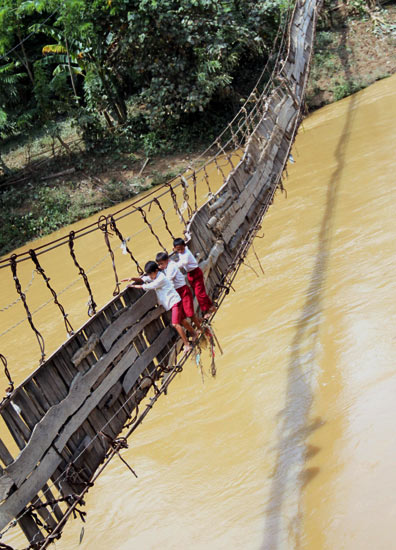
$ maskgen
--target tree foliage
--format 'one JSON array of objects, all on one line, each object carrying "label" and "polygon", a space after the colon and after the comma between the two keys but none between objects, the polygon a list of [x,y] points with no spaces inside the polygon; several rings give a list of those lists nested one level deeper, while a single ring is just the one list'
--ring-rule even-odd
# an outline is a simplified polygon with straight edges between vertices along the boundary
[{"label": "tree foliage", "polygon": [[220,108],[231,110],[245,92],[244,84],[264,62],[287,0],[148,0],[1,0],[0,15],[0,57],[4,56],[0,61],[0,127],[3,137],[29,128],[30,124],[50,124],[60,116],[72,116],[88,140],[96,140],[121,128],[139,145],[152,138],[203,119]]}]

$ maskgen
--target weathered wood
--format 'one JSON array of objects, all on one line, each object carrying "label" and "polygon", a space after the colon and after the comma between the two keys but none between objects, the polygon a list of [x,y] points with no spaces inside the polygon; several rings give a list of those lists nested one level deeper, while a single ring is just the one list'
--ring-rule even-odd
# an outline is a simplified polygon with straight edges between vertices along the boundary
[{"label": "weathered wood", "polygon": [[38,543],[44,539],[44,537],[38,527],[37,527],[36,523],[30,514],[25,514],[18,522],[27,539],[31,542],[33,541]]},{"label": "weathered wood", "polygon": [[128,393],[146,367],[166,345],[172,336],[172,327],[167,327],[153,343],[135,362],[126,373],[123,382],[123,387],[125,392]]},{"label": "weathered wood", "polygon": [[[169,323],[169,316],[157,304],[154,292],[144,294],[141,290],[129,288],[108,303],[73,336],[13,394],[13,401],[5,404],[1,413],[21,452],[14,460],[0,440],[0,458],[6,467],[0,470],[0,499],[8,497],[0,506],[0,529],[21,511],[42,490],[51,495],[46,483],[50,477],[64,496],[83,487],[103,459],[111,442],[96,435],[103,430],[111,439],[117,436],[130,412],[148,392],[152,382],[147,377],[158,378],[161,372],[160,363],[172,364],[176,363],[176,352],[181,344]],[[190,248],[206,271],[208,292],[214,290],[217,283],[222,282],[230,264],[238,259],[241,242],[267,209],[283,171],[300,117],[301,94],[304,88],[314,29],[313,14],[314,0],[299,1],[294,16],[294,29],[283,71],[270,96],[259,104],[251,126],[255,128],[250,134],[242,157],[211,201],[194,214],[185,233],[191,235]],[[39,514],[52,528],[64,514],[58,504],[40,509]],[[41,535],[30,515],[25,515],[21,526],[28,537],[38,540]],[[78,477],[72,481],[64,479],[68,466],[72,466]],[[309,32],[309,48],[304,39]],[[182,192],[180,187],[177,191],[179,199]]]},{"label": "weathered wood", "polygon": [[89,338],[85,345],[84,345],[73,355],[72,359],[73,365],[77,366],[91,353],[94,351],[95,347],[99,341],[99,336],[94,333]]},{"label": "weathered wood", "polygon": [[12,463],[14,459],[1,439],[0,440],[0,459],[2,460],[3,464],[7,466],[8,465]]},{"label": "weathered wood", "polygon": [[0,529],[3,529],[7,524],[10,521],[20,513],[22,509],[27,505],[40,490],[47,481],[50,473],[54,471],[58,465],[62,462],[62,458],[52,447],[45,455],[40,463],[37,467],[17,491],[8,496],[7,500],[0,505]]},{"label": "weathered wood", "polygon": [[0,501],[4,500],[8,495],[11,489],[15,484],[13,480],[7,474],[3,473],[2,474],[0,478]]},{"label": "weathered wood", "polygon": [[133,304],[105,330],[100,339],[107,352],[110,349],[116,339],[121,335],[123,331],[136,323],[151,309],[157,305],[157,300],[155,292],[149,291],[144,294],[139,300]]},{"label": "weathered wood", "polygon": [[[92,386],[105,367],[105,362],[100,365],[98,361],[95,367],[83,375],[79,374],[73,381],[68,395],[56,405],[50,408],[44,417],[35,427],[28,443],[15,461],[11,465],[7,467],[7,474],[13,478],[18,487],[23,481],[29,474],[43,456],[45,452],[54,440],[56,435],[60,430],[70,416],[86,401],[89,394]],[[136,350],[132,350],[123,357],[112,372],[113,373],[127,369],[137,356]],[[104,388],[99,387],[97,392],[102,393]],[[61,447],[57,446],[58,450],[62,450],[64,445]],[[75,425],[75,430],[79,427]],[[69,437],[73,434],[72,430]],[[99,402],[101,398],[96,400]]]}]

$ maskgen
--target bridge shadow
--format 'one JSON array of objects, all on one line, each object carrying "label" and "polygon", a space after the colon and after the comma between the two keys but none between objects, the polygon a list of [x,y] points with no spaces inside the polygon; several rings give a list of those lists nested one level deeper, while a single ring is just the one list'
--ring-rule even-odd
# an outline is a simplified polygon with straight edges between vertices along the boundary
[{"label": "bridge shadow", "polygon": [[[326,205],[321,224],[315,262],[305,294],[306,298],[298,320],[295,334],[290,347],[290,355],[287,368],[287,383],[285,405],[279,416],[278,439],[276,447],[275,465],[271,483],[268,503],[265,510],[265,524],[262,550],[271,550],[300,548],[302,509],[301,499],[303,488],[320,472],[319,468],[305,468],[308,459],[321,450],[306,443],[307,436],[324,424],[320,417],[310,421],[309,414],[314,398],[314,385],[318,371],[317,356],[320,328],[322,323],[323,295],[331,250],[331,239],[341,177],[345,167],[347,146],[352,125],[356,96],[350,99],[345,116],[345,123],[335,151],[336,165],[328,183]],[[342,60],[347,77],[351,79],[349,58],[344,54]]]}]

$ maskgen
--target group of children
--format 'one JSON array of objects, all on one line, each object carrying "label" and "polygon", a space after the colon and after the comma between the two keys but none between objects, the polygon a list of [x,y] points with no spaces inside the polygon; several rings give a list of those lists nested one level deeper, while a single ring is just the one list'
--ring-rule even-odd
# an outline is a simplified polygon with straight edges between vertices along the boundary
[{"label": "group of children", "polygon": [[[205,319],[209,318],[211,313],[215,312],[215,307],[206,292],[202,270],[198,267],[198,263],[182,238],[178,238],[173,241],[174,251],[178,253],[178,262],[171,260],[166,252],[159,252],[156,256],[156,261],[148,261],[145,266],[145,274],[141,277],[135,277],[124,279],[120,282],[133,282],[132,286],[146,290],[154,289],[156,293],[158,302],[167,311],[172,310],[172,324],[182,339],[185,352],[191,351],[192,347],[188,340],[185,330],[191,334],[193,342],[197,337],[197,333],[187,318],[190,318],[197,328],[201,331],[201,320],[194,311],[192,288]],[[184,275],[179,268],[183,268],[187,275],[187,279],[191,287],[186,284]]]}]

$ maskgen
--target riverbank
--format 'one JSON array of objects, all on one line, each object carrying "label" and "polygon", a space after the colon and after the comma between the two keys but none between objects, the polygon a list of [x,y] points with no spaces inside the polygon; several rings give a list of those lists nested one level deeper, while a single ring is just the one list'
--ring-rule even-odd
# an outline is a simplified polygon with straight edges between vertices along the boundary
[{"label": "riverbank", "polygon": [[[168,180],[196,159],[205,146],[201,137],[199,143],[196,138],[180,147],[183,151],[165,155],[160,155],[146,151],[131,153],[125,145],[114,150],[102,144],[92,151],[87,151],[72,127],[65,123],[61,135],[61,142],[50,135],[38,137],[2,153],[7,163],[13,170],[12,179],[5,180],[0,187],[1,199],[0,214],[4,223],[0,236],[0,255],[41,236],[128,199],[153,186]],[[328,19],[323,20],[317,33],[313,63],[307,90],[307,108],[311,111],[351,94],[378,80],[396,72],[396,5],[392,4],[379,12],[377,22],[368,16],[352,17],[332,12]]]}]

